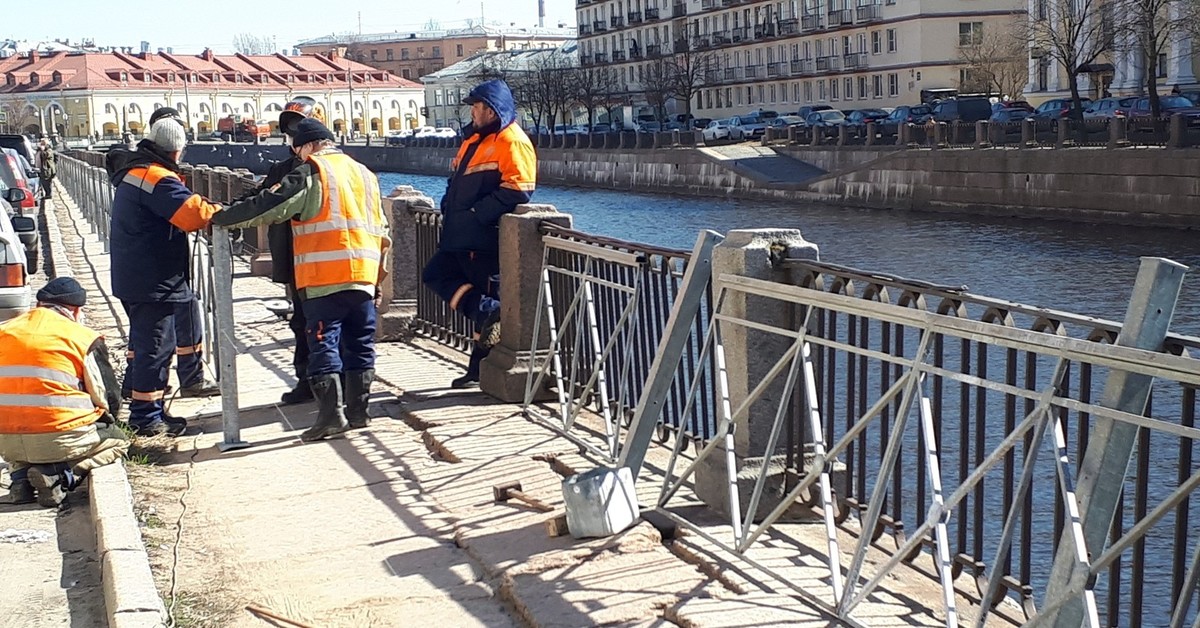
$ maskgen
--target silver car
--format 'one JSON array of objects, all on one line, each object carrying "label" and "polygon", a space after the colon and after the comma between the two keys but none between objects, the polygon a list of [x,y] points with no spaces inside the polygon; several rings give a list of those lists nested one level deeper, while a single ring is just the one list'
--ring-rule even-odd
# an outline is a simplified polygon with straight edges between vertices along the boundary
[{"label": "silver car", "polygon": [[21,216],[13,210],[13,205],[21,201],[26,191],[16,188],[7,188],[0,182],[0,226],[0,323],[26,312],[31,307],[31,295],[28,283],[28,275],[26,250],[18,233],[36,225],[32,218]]}]

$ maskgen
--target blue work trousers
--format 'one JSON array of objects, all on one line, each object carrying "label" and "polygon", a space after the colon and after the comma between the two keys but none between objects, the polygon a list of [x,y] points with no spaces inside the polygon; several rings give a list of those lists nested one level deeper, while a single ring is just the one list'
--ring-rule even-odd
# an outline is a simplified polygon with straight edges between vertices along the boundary
[{"label": "blue work trousers", "polygon": [[375,359],[374,343],[376,328],[376,308],[371,294],[361,290],[351,289],[321,297],[304,299],[302,304],[306,325],[305,333],[309,350],[307,374],[310,379],[322,375],[370,369],[374,369]]},{"label": "blue work trousers", "polygon": [[136,427],[149,425],[163,418],[163,399],[168,378],[168,370],[172,353],[177,356],[177,371],[181,388],[194,385],[203,379],[202,360],[203,324],[198,302],[194,299],[184,302],[122,302],[129,321],[129,345],[125,387],[131,390],[130,424]]},{"label": "blue work trousers", "polygon": [[499,299],[500,279],[498,254],[493,252],[444,251],[438,250],[423,269],[422,281],[455,309],[473,321],[478,332],[490,313],[498,309],[500,305]]}]

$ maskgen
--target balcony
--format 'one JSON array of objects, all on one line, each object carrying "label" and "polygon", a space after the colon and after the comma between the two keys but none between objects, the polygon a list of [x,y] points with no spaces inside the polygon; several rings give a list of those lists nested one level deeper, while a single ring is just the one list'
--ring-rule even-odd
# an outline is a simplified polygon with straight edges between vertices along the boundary
[{"label": "balcony", "polygon": [[605,32],[608,30],[607,23],[601,20],[593,21],[593,28],[596,33]]},{"label": "balcony", "polygon": [[594,60],[592,55],[584,54],[580,54],[580,62],[582,66],[588,66],[592,65]]},{"label": "balcony", "polygon": [[742,68],[724,68],[724,82],[734,82],[742,78],[743,74]]},{"label": "balcony", "polygon": [[731,6],[739,2],[741,0],[721,0],[721,4],[724,8],[725,7]]},{"label": "balcony", "polygon": [[784,36],[798,34],[800,29],[799,20],[794,17],[778,21],[778,29],[779,35]]},{"label": "balcony", "polygon": [[842,60],[843,67],[847,70],[853,70],[864,69],[868,67],[868,55],[865,53],[856,53],[852,54],[843,55]]},{"label": "balcony", "polygon": [[647,59],[652,59],[661,56],[662,52],[662,48],[661,44],[648,44],[645,48],[645,55]]},{"label": "balcony", "polygon": [[842,25],[854,24],[854,9],[843,9],[841,10],[832,10],[828,12],[828,25],[831,27]]},{"label": "balcony", "polygon": [[790,61],[792,75],[811,75],[815,73],[814,64],[812,59],[794,59]]},{"label": "balcony", "polygon": [[576,5],[578,7],[579,7],[590,4],[594,1],[592,0],[577,0]]},{"label": "balcony", "polygon": [[581,36],[586,36],[591,34],[592,30],[591,25],[587,24],[580,24],[578,27],[578,34]]},{"label": "balcony", "polygon": [[836,71],[840,68],[839,57],[827,56],[825,57],[820,57],[816,59],[816,72],[831,72]]},{"label": "balcony", "polygon": [[676,3],[672,5],[672,18],[681,18],[687,16],[687,3]]},{"label": "balcony", "polygon": [[688,42],[684,39],[676,39],[673,44],[673,51],[676,53],[681,53],[689,51],[690,49]]},{"label": "balcony", "polygon": [[659,8],[647,8],[644,12],[644,17],[646,21],[651,21],[660,19],[659,12]]},{"label": "balcony", "polygon": [[632,11],[627,13],[627,20],[630,25],[641,23],[643,22],[642,13],[636,11]]},{"label": "balcony", "polygon": [[767,64],[766,72],[767,77],[771,78],[780,76],[786,72],[786,62],[772,62]]},{"label": "balcony", "polygon": [[722,75],[719,70],[706,70],[703,74],[703,83],[706,85],[716,85],[721,83]]},{"label": "balcony", "polygon": [[739,27],[731,29],[731,38],[732,42],[736,43],[749,40],[749,27]]},{"label": "balcony", "polygon": [[717,0],[701,0],[701,10],[709,10],[713,9],[717,7]]},{"label": "balcony", "polygon": [[610,19],[611,27],[614,29],[619,29],[624,27],[624,18],[620,16],[612,16]]},{"label": "balcony", "polygon": [[762,77],[762,70],[761,66],[750,65],[744,68],[744,74],[746,79],[754,79]]},{"label": "balcony", "polygon": [[608,62],[608,57],[607,53],[595,53],[594,57],[595,63],[599,64],[603,64]]},{"label": "balcony", "polygon": [[820,15],[812,14],[810,15],[804,15],[801,19],[801,26],[802,32],[810,32],[821,29],[823,26]]},{"label": "balcony", "polygon": [[856,15],[858,23],[874,22],[882,19],[882,9],[881,5],[875,4],[856,7]]},{"label": "balcony", "polygon": [[643,56],[642,50],[637,47],[631,47],[629,50],[629,60],[641,60]]},{"label": "balcony", "polygon": [[756,25],[754,28],[754,33],[755,39],[765,39],[774,37],[777,33],[775,24],[769,23]]},{"label": "balcony", "polygon": [[612,52],[612,61],[615,63],[624,62],[626,59],[626,53],[623,51],[617,50]]},{"label": "balcony", "polygon": [[695,50],[703,50],[711,47],[711,42],[710,38],[706,36],[692,38],[692,48]]}]

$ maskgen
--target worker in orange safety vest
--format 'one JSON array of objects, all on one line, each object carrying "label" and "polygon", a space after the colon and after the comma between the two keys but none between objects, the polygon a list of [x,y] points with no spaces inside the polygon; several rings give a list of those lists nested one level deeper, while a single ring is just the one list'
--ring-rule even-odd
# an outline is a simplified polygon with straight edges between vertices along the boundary
[{"label": "worker in orange safety vest", "polygon": [[37,294],[38,307],[0,325],[0,456],[10,465],[10,503],[38,502],[46,508],[60,505],[68,492],[94,468],[111,463],[125,456],[130,443],[113,418],[120,404],[118,387],[103,337],[81,323],[87,294],[75,279],[60,276],[47,283]]}]

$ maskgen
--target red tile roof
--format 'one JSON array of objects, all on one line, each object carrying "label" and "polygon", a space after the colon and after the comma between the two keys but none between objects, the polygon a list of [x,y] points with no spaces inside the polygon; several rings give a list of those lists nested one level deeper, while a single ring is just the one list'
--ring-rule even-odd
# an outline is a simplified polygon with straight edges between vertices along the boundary
[{"label": "red tile roof", "polygon": [[420,88],[419,84],[352,60],[309,54],[300,56],[268,55],[216,55],[208,51],[199,55],[181,55],[162,53],[125,54],[120,52],[98,53],[77,53],[61,51],[56,53],[15,56],[0,60],[0,94],[55,92],[61,89],[119,90],[124,89],[144,89],[146,85],[182,88],[185,76],[196,75],[188,88],[203,91],[219,87],[227,89],[240,87],[276,91],[330,85],[345,86],[349,69],[354,86],[376,86],[384,88]]}]

